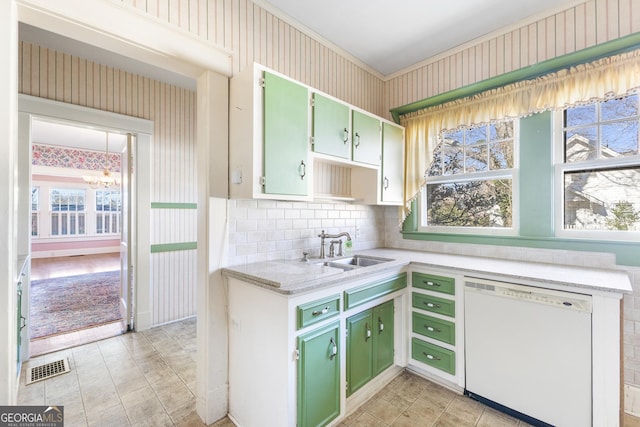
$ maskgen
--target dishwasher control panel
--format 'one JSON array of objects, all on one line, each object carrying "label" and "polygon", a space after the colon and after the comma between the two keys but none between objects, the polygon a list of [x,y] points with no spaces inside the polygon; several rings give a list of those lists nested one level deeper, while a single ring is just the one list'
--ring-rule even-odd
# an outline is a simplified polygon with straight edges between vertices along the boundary
[{"label": "dishwasher control panel", "polygon": [[493,281],[467,277],[465,280],[465,291],[473,291],[487,293],[502,297],[563,308],[568,309],[591,313],[592,309],[591,302],[591,296],[575,293],[558,291],[549,289],[510,283]]}]

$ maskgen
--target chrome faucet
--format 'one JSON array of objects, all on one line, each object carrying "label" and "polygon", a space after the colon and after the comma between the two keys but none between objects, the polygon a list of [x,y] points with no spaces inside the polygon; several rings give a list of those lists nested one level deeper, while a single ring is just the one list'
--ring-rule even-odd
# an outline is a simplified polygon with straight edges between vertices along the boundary
[{"label": "chrome faucet", "polygon": [[[327,238],[334,239],[338,239],[345,236],[347,241],[351,241],[351,238],[348,232],[343,232],[336,234],[327,234],[323,229],[321,233],[317,236],[321,238],[321,245],[319,258],[322,259],[326,258],[325,255],[325,239]],[[330,251],[330,257],[333,257],[333,251]],[[338,254],[341,255],[341,249]]]}]

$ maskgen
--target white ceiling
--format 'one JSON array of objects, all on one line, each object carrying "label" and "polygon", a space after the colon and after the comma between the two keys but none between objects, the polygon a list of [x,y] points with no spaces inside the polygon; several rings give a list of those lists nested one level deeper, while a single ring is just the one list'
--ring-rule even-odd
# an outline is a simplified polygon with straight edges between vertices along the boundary
[{"label": "white ceiling", "polygon": [[[31,136],[32,143],[58,146],[78,148],[97,151],[105,151],[107,140],[106,133],[104,130],[87,127],[37,119],[34,119],[32,123]],[[109,132],[109,152],[120,152],[126,143],[126,135]]]},{"label": "white ceiling", "polygon": [[544,12],[554,12],[584,1],[568,0],[399,0],[392,1],[385,0],[255,0],[261,3],[269,3],[298,22],[349,53],[383,75],[391,74],[482,36]]}]

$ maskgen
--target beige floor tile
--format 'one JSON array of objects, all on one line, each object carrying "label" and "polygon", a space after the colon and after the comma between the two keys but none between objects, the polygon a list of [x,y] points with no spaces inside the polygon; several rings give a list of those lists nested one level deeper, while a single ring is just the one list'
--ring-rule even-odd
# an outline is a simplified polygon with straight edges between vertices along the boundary
[{"label": "beige floor tile", "polygon": [[455,415],[466,423],[471,425],[475,425],[480,417],[484,409],[484,405],[466,396],[457,396],[446,409],[446,413],[450,413]]},{"label": "beige floor tile", "polygon": [[518,420],[513,418],[494,410],[489,408],[485,408],[481,415],[476,427],[518,427]]},{"label": "beige floor tile", "polygon": [[624,422],[624,427],[640,427],[640,418],[636,417],[633,416],[625,413],[623,418]]},{"label": "beige floor tile", "polygon": [[168,417],[159,399],[153,394],[149,395],[136,392],[133,397],[131,394],[128,398],[123,398],[123,404],[128,417],[132,424],[139,423],[144,423],[151,415],[160,414],[166,414]]},{"label": "beige floor tile", "polygon": [[434,425],[434,427],[472,427],[476,424],[472,421],[469,421],[459,417],[456,414],[444,412],[438,419]]},{"label": "beige floor tile", "polygon": [[385,427],[388,425],[379,419],[368,413],[364,412],[355,420],[348,427]]},{"label": "beige floor tile", "polygon": [[364,412],[371,415],[380,420],[386,425],[390,425],[400,416],[404,409],[399,408],[390,402],[380,398],[374,398],[364,404],[363,407]]}]

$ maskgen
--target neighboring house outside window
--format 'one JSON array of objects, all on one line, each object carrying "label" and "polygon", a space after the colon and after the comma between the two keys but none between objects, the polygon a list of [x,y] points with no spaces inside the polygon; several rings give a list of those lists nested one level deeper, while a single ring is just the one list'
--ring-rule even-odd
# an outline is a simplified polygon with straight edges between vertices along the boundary
[{"label": "neighboring house outside window", "polygon": [[50,190],[51,226],[50,232],[52,236],[61,236],[86,235],[85,220],[86,216],[85,207],[85,190],[79,189],[72,189],[54,188]]},{"label": "neighboring house outside window", "polygon": [[512,234],[517,232],[514,221],[517,216],[515,210],[517,198],[514,194],[517,165],[517,121],[509,120],[476,127],[472,127],[442,132],[439,144],[434,151],[433,160],[425,175],[427,184],[421,195],[421,231],[462,232]]},{"label": "neighboring house outside window", "polygon": [[31,236],[35,237],[39,236],[39,187],[32,187],[31,192]]},{"label": "neighboring house outside window", "polygon": [[96,190],[96,234],[100,235],[111,234],[120,234],[121,207],[121,194],[119,190]]},{"label": "neighboring house outside window", "polygon": [[556,113],[556,119],[563,126],[556,126],[556,140],[561,142],[556,145],[556,179],[558,188],[556,200],[558,210],[556,230],[558,235],[578,237],[624,239],[633,238],[630,233],[620,233],[620,231],[640,232],[640,175],[639,126],[640,108],[638,94],[625,97],[568,108],[563,112]]}]

